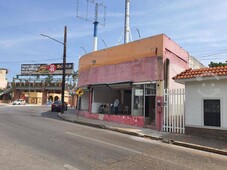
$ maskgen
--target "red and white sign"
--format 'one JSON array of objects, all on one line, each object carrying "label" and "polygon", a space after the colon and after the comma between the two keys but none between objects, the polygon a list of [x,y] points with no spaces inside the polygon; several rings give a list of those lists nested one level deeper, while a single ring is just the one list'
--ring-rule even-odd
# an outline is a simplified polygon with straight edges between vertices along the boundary
[{"label": "red and white sign", "polygon": [[50,65],[49,65],[48,69],[50,73],[54,73],[56,70],[56,65],[52,64]]}]

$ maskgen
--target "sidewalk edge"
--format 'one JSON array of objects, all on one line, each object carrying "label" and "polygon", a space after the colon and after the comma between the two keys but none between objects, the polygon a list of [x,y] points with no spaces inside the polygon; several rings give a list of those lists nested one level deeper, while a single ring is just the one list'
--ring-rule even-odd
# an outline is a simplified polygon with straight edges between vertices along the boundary
[{"label": "sidewalk edge", "polygon": [[92,123],[84,122],[78,120],[74,120],[68,119],[65,117],[60,113],[58,113],[58,117],[66,121],[79,124],[82,125],[86,125],[87,126],[99,128],[104,129],[105,127],[105,125],[96,124]]},{"label": "sidewalk edge", "polygon": [[193,149],[195,149],[208,152],[214,153],[222,155],[227,156],[227,151],[221,150],[222,149],[217,149],[212,147],[208,147],[206,146],[189,143],[180,141],[176,141],[169,139],[165,139],[165,138],[148,135],[136,132],[125,130],[121,128],[117,128],[110,126],[103,125],[92,123],[84,122],[77,120],[73,120],[65,118],[61,113],[58,113],[58,116],[62,119],[70,122],[89,126],[98,128],[105,129],[117,132],[134,136],[136,136],[144,138],[148,138],[154,140],[158,140],[164,143],[172,144],[174,145],[181,146]]},{"label": "sidewalk edge", "polygon": [[199,150],[203,151],[210,152],[218,154],[227,156],[227,151],[221,150],[222,149],[217,149],[212,147],[208,147],[206,146],[200,145],[189,143],[178,141],[172,141],[173,146],[174,145],[181,146],[185,147]]}]

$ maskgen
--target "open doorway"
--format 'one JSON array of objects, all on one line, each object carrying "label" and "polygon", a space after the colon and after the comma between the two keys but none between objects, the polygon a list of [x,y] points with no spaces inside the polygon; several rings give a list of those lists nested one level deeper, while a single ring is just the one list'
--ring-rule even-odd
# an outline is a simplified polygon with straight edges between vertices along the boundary
[{"label": "open doorway", "polygon": [[156,96],[156,84],[154,83],[152,84],[146,84],[145,87],[145,126],[151,128],[155,128],[156,126],[156,116],[155,112]]},{"label": "open doorway", "polygon": [[156,121],[155,112],[155,98],[157,97],[153,96],[145,96],[145,124],[146,126],[150,126],[155,127],[155,119]]}]

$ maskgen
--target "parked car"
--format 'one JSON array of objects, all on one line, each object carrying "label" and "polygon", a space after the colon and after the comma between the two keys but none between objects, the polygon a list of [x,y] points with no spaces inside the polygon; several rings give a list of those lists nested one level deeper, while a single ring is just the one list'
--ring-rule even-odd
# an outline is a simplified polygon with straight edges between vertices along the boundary
[{"label": "parked car", "polygon": [[[62,101],[58,100],[56,100],[53,104],[52,102],[51,109],[52,113],[54,111],[61,111],[62,105]],[[64,102],[64,107],[63,105],[64,109],[65,110],[69,109],[68,108],[67,104],[68,103]]]},{"label": "parked car", "polygon": [[25,105],[26,103],[27,102],[23,99],[18,99],[12,102],[14,103],[11,104],[16,105]]}]

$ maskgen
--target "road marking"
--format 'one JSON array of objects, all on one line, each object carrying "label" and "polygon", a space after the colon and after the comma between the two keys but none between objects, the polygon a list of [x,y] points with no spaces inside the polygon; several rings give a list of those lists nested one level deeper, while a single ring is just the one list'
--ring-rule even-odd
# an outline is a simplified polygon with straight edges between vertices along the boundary
[{"label": "road marking", "polygon": [[123,147],[109,143],[94,139],[84,136],[79,135],[74,133],[69,132],[65,132],[68,134],[72,134],[71,135],[86,139],[100,143],[101,143],[112,146],[122,149],[135,153],[145,155],[143,156],[147,156],[161,161],[166,162],[167,162],[174,165],[186,167],[190,169],[198,169],[191,166],[186,165],[181,163],[174,162],[171,160],[164,159],[156,157],[156,156],[145,154],[141,152],[131,149],[124,147]]},{"label": "road marking", "polygon": [[64,167],[65,169],[70,170],[80,170],[70,165],[65,164]]},{"label": "road marking", "polygon": [[78,137],[86,139],[100,143],[108,145],[122,149],[135,153],[139,154],[143,154],[144,153],[135,150],[124,147],[123,147],[109,143],[94,139],[84,136],[79,135],[74,133],[69,132],[65,132],[74,136],[78,136]]}]

